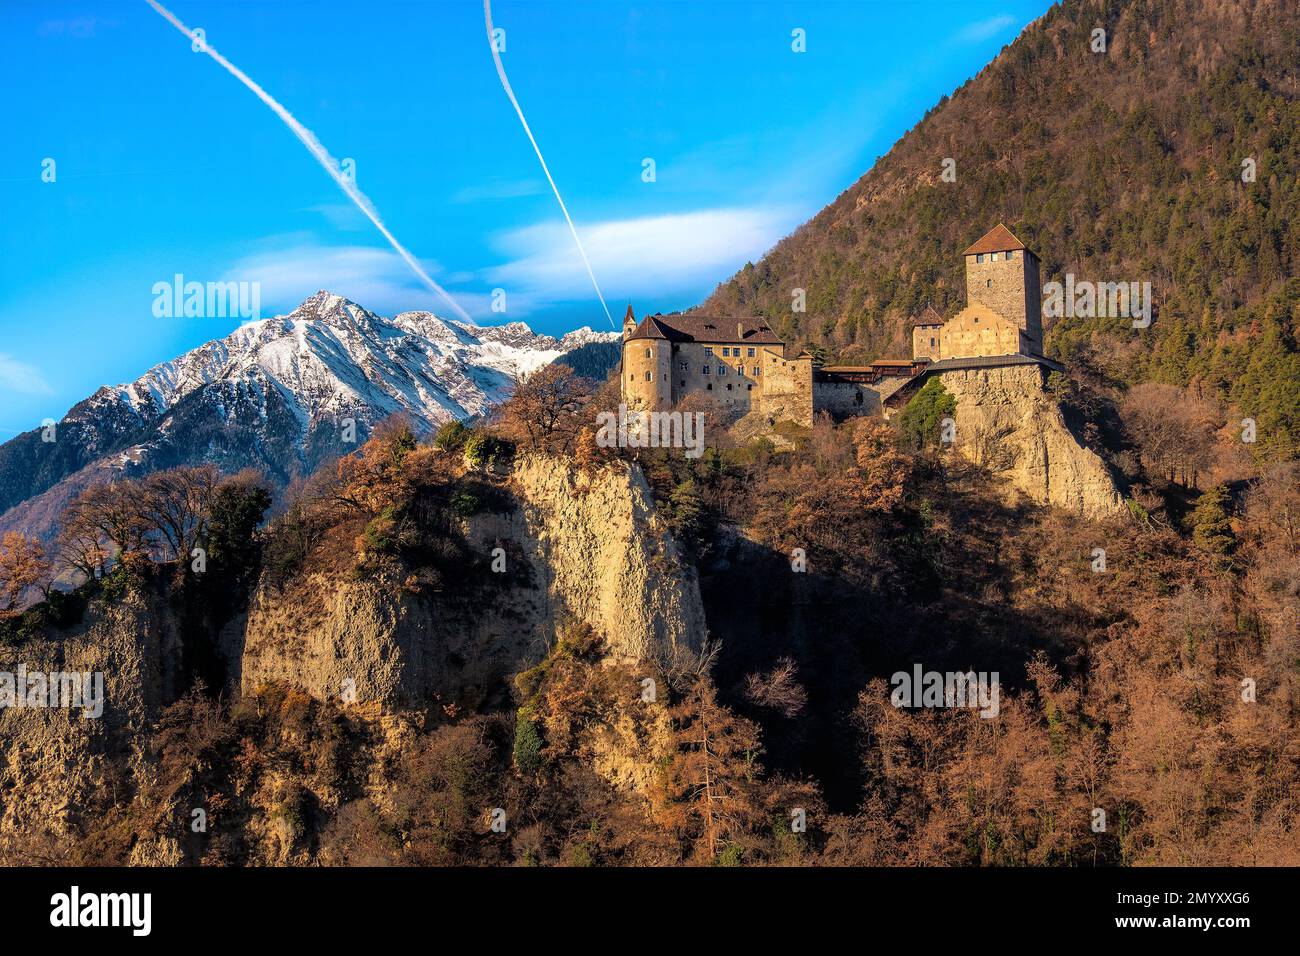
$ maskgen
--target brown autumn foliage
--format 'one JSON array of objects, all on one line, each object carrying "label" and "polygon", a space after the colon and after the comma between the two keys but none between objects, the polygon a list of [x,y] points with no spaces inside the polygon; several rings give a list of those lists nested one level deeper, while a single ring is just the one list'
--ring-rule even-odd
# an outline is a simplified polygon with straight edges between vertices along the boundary
[{"label": "brown autumn foliage", "polygon": [[[61,519],[57,545],[61,565],[90,579],[102,576],[110,563],[117,558],[147,557],[160,561],[174,561],[189,557],[194,547],[205,537],[215,495],[223,480],[215,465],[184,466],[158,471],[139,479],[125,479],[89,487],[68,505]],[[254,479],[246,474],[236,480],[246,484]]]},{"label": "brown autumn foliage", "polygon": [[544,367],[519,380],[510,398],[497,409],[494,418],[496,428],[502,436],[514,442],[526,451],[567,454],[573,454],[580,429],[594,423],[587,420],[586,406],[589,400],[593,383],[578,377],[569,367],[553,364]]},{"label": "brown autumn foliage", "polygon": [[53,574],[53,563],[47,559],[43,546],[37,541],[15,531],[4,533],[0,541],[0,617],[11,615],[21,608],[24,597],[34,591],[47,593]]},{"label": "brown autumn foliage", "polygon": [[[1300,698],[1294,664],[1300,652],[1294,624],[1300,605],[1300,477],[1293,462],[1266,472],[1230,505],[1235,561],[1221,567],[1176,524],[1126,520],[1093,525],[1044,509],[1008,506],[987,476],[949,457],[902,452],[884,422],[821,420],[788,451],[728,442],[691,461],[672,450],[637,451],[668,521],[700,537],[701,585],[734,667],[717,666],[711,675],[656,674],[661,697],[649,705],[639,697],[645,669],[604,661],[598,634],[566,630],[541,665],[519,674],[515,704],[468,714],[432,706],[382,733],[347,712],[284,688],[264,688],[232,706],[195,695],[174,705],[147,744],[160,778],[107,811],[85,839],[106,861],[123,860],[132,843],[174,830],[188,862],[245,864],[628,865],[1294,865],[1300,862]],[[459,454],[419,444],[394,422],[292,504],[273,535],[327,560],[333,534],[347,563],[356,560],[353,541],[399,550],[455,541],[447,510],[475,476]],[[743,613],[708,549],[735,532],[778,557],[774,578],[732,547],[724,557],[772,592],[792,577],[817,578],[793,616],[775,624],[777,654],[727,636],[730,617],[762,618],[767,606]],[[890,702],[889,676],[900,660],[942,663],[955,655],[962,668],[1001,670],[999,713],[988,720],[969,708],[902,710]],[[137,530],[111,494],[84,508],[98,545],[115,547]],[[177,806],[213,807],[219,838],[187,836]],[[834,778],[812,752],[828,736],[854,767]],[[805,547],[813,575],[790,575],[788,554]],[[506,836],[491,833],[487,814],[499,806],[510,822]],[[1105,574],[1089,567],[1094,545],[1109,554]],[[829,691],[853,679],[847,704]],[[136,546],[149,551],[156,530],[145,528]],[[61,860],[37,840],[27,851]]]}]

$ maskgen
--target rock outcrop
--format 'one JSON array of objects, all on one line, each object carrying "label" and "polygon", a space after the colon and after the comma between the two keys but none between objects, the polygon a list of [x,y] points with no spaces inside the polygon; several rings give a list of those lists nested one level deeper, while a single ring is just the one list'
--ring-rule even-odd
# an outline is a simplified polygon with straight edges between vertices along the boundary
[{"label": "rock outcrop", "polygon": [[310,601],[300,593],[292,600],[265,586],[255,595],[245,628],[238,683],[246,692],[272,682],[299,687],[317,698],[349,699],[386,708],[446,703],[475,707],[493,698],[510,676],[541,661],[565,621],[583,623],[605,636],[612,658],[623,661],[675,659],[699,650],[706,630],[695,570],[680,558],[674,539],[654,512],[650,491],[639,471],[621,463],[589,476],[554,458],[522,458],[511,475],[514,505],[502,513],[483,512],[463,520],[470,553],[482,559],[483,589],[477,594],[427,596],[406,591],[397,579],[358,580],[339,567],[312,574],[307,582]]},{"label": "rock outcrop", "polygon": [[1122,510],[1122,500],[1106,467],[1098,455],[1079,444],[1066,425],[1060,408],[1043,389],[1042,370],[1033,364],[1006,367],[956,370],[941,373],[942,384],[956,399],[956,450],[969,460],[1005,478],[1035,502],[1054,505],[1088,518],[1103,518]]},{"label": "rock outcrop", "polygon": [[0,714],[0,841],[17,832],[34,839],[44,832],[58,832],[72,822],[97,795],[102,796],[110,763],[125,762],[135,773],[143,769],[136,742],[141,739],[163,706],[176,692],[176,666],[182,656],[174,619],[159,592],[151,588],[131,593],[119,601],[93,601],[76,627],[0,646],[0,672],[16,677],[25,672],[27,685],[36,674],[91,675],[88,698],[46,697],[46,702],[63,701],[71,706],[20,706],[5,705]]}]

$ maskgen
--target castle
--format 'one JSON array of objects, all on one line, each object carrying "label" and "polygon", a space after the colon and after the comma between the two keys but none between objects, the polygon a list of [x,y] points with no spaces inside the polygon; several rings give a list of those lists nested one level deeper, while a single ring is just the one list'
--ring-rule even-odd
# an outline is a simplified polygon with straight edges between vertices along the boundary
[{"label": "castle", "polygon": [[656,411],[669,409],[691,396],[735,417],[755,414],[771,424],[787,420],[810,426],[815,414],[825,411],[836,417],[881,412],[887,415],[901,406],[931,373],[1025,365],[1059,370],[1061,366],[1043,356],[1039,258],[1001,223],[964,252],[967,306],[947,321],[931,308],[911,321],[911,359],[881,359],[863,366],[818,366],[807,351],[794,352],[762,318],[719,318],[695,313],[647,316],[638,324],[630,305],[624,319],[621,375],[622,395],[628,407]]}]

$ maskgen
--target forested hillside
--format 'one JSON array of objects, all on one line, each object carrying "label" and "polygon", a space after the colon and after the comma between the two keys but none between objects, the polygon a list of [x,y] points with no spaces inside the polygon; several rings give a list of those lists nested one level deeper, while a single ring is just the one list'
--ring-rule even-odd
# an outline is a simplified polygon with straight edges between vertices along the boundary
[{"label": "forested hillside", "polygon": [[[1044,282],[1072,273],[1081,280],[1151,282],[1157,311],[1150,329],[1134,330],[1126,319],[1062,318],[1048,329],[1047,352],[1116,386],[1155,381],[1200,390],[1258,421],[1260,460],[1292,458],[1300,445],[1300,364],[1294,341],[1300,310],[1300,101],[1300,4],[1278,0],[1073,0],[1053,7],[982,72],[940,103],[834,203],[715,291],[702,307],[724,313],[761,312],[784,337],[822,349],[825,357],[853,361],[906,352],[905,323],[929,301],[948,318],[964,303],[962,250],[1001,220],[1042,257]],[[792,289],[806,289],[807,312],[792,312]],[[1092,30],[1106,30],[1106,52],[1093,52]],[[955,182],[942,179],[944,159],[955,159]],[[1246,159],[1254,160],[1254,181],[1242,181]]]}]

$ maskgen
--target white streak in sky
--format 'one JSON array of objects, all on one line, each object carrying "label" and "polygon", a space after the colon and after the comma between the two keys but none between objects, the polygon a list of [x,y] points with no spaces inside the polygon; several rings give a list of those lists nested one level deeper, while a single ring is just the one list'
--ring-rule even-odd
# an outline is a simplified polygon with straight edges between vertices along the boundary
[{"label": "white streak in sky", "polygon": [[613,329],[614,323],[572,219],[558,189],[507,78],[493,35],[494,29],[491,16],[490,0],[484,0],[486,27],[489,45],[501,83],[524,128],[559,204],[597,295]]},{"label": "white streak in sky", "polygon": [[204,39],[200,39],[174,15],[155,0],[146,0],[157,12],[188,37],[205,53],[234,76],[275,112],[308,149],[339,187],[369,219],[416,275],[433,291],[438,294],[461,319],[473,325],[471,317],[420,265],[417,261],[398,241],[383,223],[372,203],[342,171],[339,163],[329,153],[313,133],[299,122],[277,101],[249,77],[212,48]]}]

